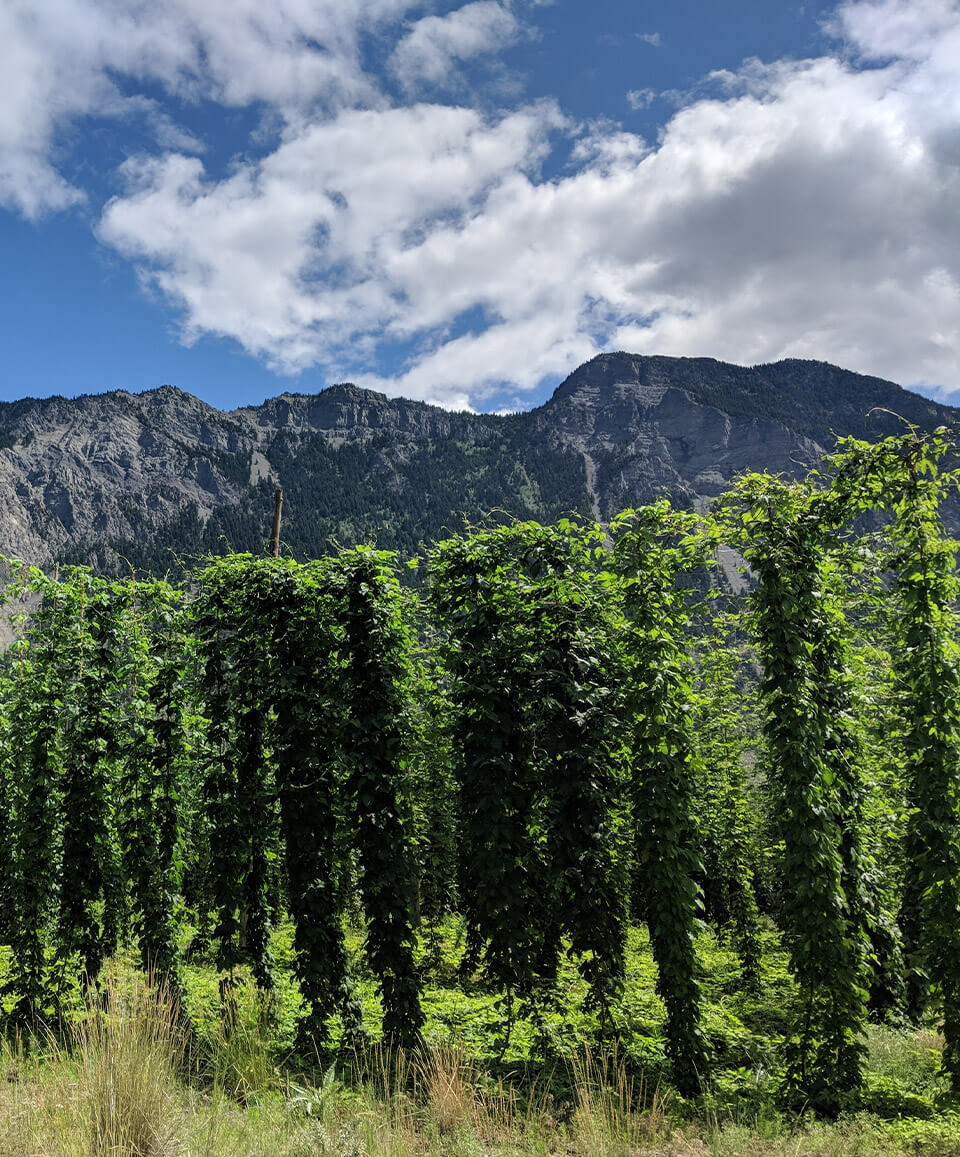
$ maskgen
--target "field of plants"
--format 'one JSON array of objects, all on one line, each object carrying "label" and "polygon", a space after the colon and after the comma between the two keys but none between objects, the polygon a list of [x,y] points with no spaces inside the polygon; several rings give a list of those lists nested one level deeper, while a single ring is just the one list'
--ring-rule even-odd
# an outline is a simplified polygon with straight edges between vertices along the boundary
[{"label": "field of plants", "polygon": [[[960,723],[955,549],[938,511],[956,476],[940,467],[955,450],[943,431],[869,444],[849,439],[802,482],[748,474],[704,516],[653,503],[601,528],[575,521],[489,525],[440,542],[419,561],[421,582],[403,583],[395,555],[359,546],[310,563],[245,555],[208,560],[180,587],[152,579],[104,580],[79,567],[51,575],[14,564],[5,609],[17,632],[0,669],[0,973],[7,1095],[0,1094],[0,1152],[227,1153],[183,1131],[235,1138],[239,1153],[606,1153],[731,1151],[960,1153],[954,1097],[960,1092]],[[750,594],[738,598],[717,578],[719,545],[737,548],[751,567]],[[119,1139],[117,1118],[149,1087],[155,1099],[137,1141]],[[241,1137],[260,1118],[259,1140]]]}]

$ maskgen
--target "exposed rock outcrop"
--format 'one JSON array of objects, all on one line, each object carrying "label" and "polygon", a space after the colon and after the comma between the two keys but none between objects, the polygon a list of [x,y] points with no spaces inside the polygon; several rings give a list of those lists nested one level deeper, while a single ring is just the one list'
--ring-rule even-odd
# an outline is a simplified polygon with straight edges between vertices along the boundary
[{"label": "exposed rock outcrop", "polygon": [[224,413],[169,385],[137,396],[123,391],[71,399],[31,399],[0,405],[0,552],[44,565],[61,558],[118,570],[126,560],[163,570],[167,551],[259,547],[268,525],[273,486],[288,490],[286,538],[297,554],[319,554],[333,537],[342,542],[375,536],[383,545],[406,549],[495,508],[524,517],[552,517],[567,510],[606,517],[665,492],[684,504],[704,506],[744,469],[795,472],[815,460],[837,432],[876,437],[904,427],[890,410],[925,428],[955,421],[959,412],[886,383],[815,362],[790,361],[750,369],[713,361],[606,354],[589,361],[566,380],[546,404],[529,413],[502,417],[457,413],[340,384],[315,395],[284,394],[258,405]]}]

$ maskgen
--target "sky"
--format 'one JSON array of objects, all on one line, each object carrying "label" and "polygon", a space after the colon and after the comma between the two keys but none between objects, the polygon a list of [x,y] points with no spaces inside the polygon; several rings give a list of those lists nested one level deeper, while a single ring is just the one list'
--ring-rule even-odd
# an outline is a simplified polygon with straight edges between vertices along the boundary
[{"label": "sky", "polygon": [[881,376],[950,402],[960,396],[960,0],[420,0],[0,0],[0,399],[175,385],[225,409],[288,391],[313,393],[341,380],[453,408],[518,409],[540,404],[575,367],[603,350],[717,358],[747,365],[802,356]]}]

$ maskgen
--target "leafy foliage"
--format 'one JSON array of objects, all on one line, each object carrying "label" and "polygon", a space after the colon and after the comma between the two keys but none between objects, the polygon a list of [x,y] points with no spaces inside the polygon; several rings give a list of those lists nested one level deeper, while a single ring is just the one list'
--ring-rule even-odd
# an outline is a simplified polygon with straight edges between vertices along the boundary
[{"label": "leafy foliage", "polygon": [[653,506],[623,513],[611,529],[615,536],[613,562],[622,583],[627,617],[625,638],[631,793],[639,909],[648,924],[658,969],[658,988],[667,1007],[667,1035],[674,1061],[676,1082],[682,1091],[695,1092],[708,1075],[708,1052],[700,1025],[700,997],[693,940],[701,903],[697,881],[701,871],[695,809],[695,788],[698,766],[690,723],[691,667],[684,643],[688,616],[687,593],[677,582],[678,576],[703,566],[708,541],[696,516],[674,512],[663,500]]},{"label": "leafy foliage", "polygon": [[840,491],[855,508],[884,508],[892,512],[890,565],[895,573],[895,647],[892,661],[900,707],[910,815],[906,839],[906,866],[900,921],[911,966],[911,1011],[917,1016],[925,1002],[928,978],[940,1002],[945,1045],[943,1062],[956,1088],[960,1082],[960,732],[956,603],[960,587],[955,572],[956,544],[945,536],[939,510],[945,490],[955,480],[942,476],[938,466],[951,447],[944,430],[926,439],[915,432],[872,445],[845,440],[835,460]]},{"label": "leafy foliage", "polygon": [[743,963],[743,979],[746,986],[754,986],[759,978],[762,954],[758,903],[754,884],[760,860],[759,801],[752,799],[747,787],[747,758],[755,754],[749,745],[756,740],[749,691],[741,686],[745,676],[738,673],[738,653],[735,640],[738,624],[719,613],[696,649],[698,686],[693,697],[694,725],[701,768],[697,807],[704,864],[702,873],[706,914],[722,933],[728,932]]},{"label": "leafy foliage", "polygon": [[834,625],[825,536],[832,528],[825,509],[803,485],[782,483],[764,476],[748,476],[735,491],[744,552],[758,579],[751,606],[763,672],[760,688],[764,709],[763,723],[778,795],[786,896],[783,915],[792,964],[805,999],[795,1024],[788,1060],[787,1083],[800,1097],[826,1109],[860,1087],[866,1014],[867,948],[855,849],[856,818],[851,799],[856,793],[857,768],[845,762],[842,720],[834,717],[843,677]]},{"label": "leafy foliage", "polygon": [[[896,1021],[905,1006],[914,1019],[938,1013],[946,1041],[944,1070],[960,1083],[960,725],[955,550],[940,521],[941,501],[957,480],[942,468],[953,450],[946,436],[911,433],[873,445],[845,440],[822,473],[797,482],[750,474],[725,498],[716,518],[677,511],[665,500],[623,514],[606,529],[578,520],[493,523],[441,542],[429,553],[425,592],[401,588],[396,555],[369,547],[342,549],[310,564],[238,554],[210,560],[182,588],[151,580],[106,581],[79,567],[51,576],[15,565],[5,598],[15,637],[0,667],[0,941],[13,951],[4,1009],[19,1023],[54,1015],[79,974],[95,980],[107,955],[125,944],[184,998],[191,957],[214,948],[227,1026],[251,977],[266,1018],[275,1015],[292,968],[298,990],[302,1050],[356,1039],[374,1014],[391,1043],[417,1043],[424,1023],[424,970],[441,961],[450,920],[466,930],[458,983],[496,1005],[502,1055],[518,1022],[532,1015],[543,1051],[554,1047],[560,988],[575,974],[598,1038],[621,1033],[635,994],[626,963],[630,913],[647,924],[655,967],[669,1072],[684,1095],[701,1095],[726,1044],[709,1016],[696,944],[705,917],[737,952],[736,990],[749,997],[782,936],[794,977],[771,1021],[786,1035],[777,1082],[786,1099],[832,1113],[863,1102],[868,1017]],[[709,613],[710,557],[719,542],[740,546],[752,570],[745,606],[728,592]]]},{"label": "leafy foliage", "polygon": [[625,910],[618,842],[620,790],[616,750],[618,662],[610,652],[612,623],[604,580],[594,564],[599,547],[596,532],[563,520],[552,528],[526,522],[444,542],[431,554],[431,599],[438,628],[445,631],[461,837],[461,898],[468,925],[471,961],[481,957],[492,982],[530,998],[550,990],[565,936],[600,1001],[617,989],[621,980]]}]

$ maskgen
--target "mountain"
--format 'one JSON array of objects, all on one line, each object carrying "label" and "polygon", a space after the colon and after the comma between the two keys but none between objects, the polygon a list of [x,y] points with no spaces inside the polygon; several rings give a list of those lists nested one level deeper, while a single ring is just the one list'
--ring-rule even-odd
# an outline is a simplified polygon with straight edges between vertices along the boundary
[{"label": "mountain", "polygon": [[232,549],[260,552],[269,532],[275,487],[285,490],[284,549],[299,557],[319,556],[334,542],[372,541],[411,555],[423,543],[494,512],[546,520],[574,511],[606,519],[625,507],[665,494],[686,505],[703,506],[744,469],[797,472],[832,444],[834,433],[874,438],[903,429],[902,417],[925,429],[957,422],[960,411],[903,390],[897,385],[818,362],[794,360],[747,368],[705,359],[653,357],[614,353],[597,356],[570,375],[543,406],[525,413],[501,416],[451,412],[341,384],[315,395],[285,394],[258,405],[225,413],[169,385],[138,395],[122,391],[76,398],[29,399],[0,405],[0,553],[37,563],[84,562],[110,572],[133,566],[163,573],[204,552]]}]

